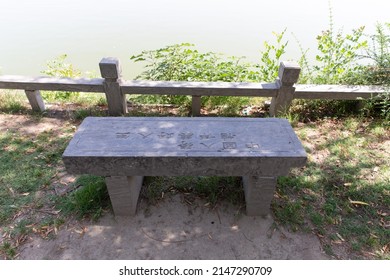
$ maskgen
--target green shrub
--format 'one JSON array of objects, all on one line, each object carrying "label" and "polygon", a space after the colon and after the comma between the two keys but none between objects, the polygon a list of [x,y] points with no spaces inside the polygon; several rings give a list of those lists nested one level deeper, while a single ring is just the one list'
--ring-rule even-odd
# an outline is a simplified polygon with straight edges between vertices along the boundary
[{"label": "green shrub", "polygon": [[279,68],[282,55],[283,55],[288,44],[288,41],[284,42],[284,36],[287,29],[280,33],[273,32],[276,40],[276,44],[271,44],[265,40],[264,45],[264,49],[261,53],[261,63],[257,65],[259,72],[259,77],[261,77],[261,81],[268,82],[273,82],[278,76]]},{"label": "green shrub", "polygon": [[[215,82],[219,81],[226,82],[230,82],[253,81],[258,79],[258,73],[254,66],[248,63],[242,62],[242,58],[236,57],[225,57],[219,54],[212,52],[203,53],[196,50],[192,44],[184,43],[165,47],[157,50],[145,51],[137,55],[132,56],[130,59],[136,62],[142,61],[147,63],[144,70],[136,79],[159,81],[184,81]],[[184,96],[162,95],[164,96],[140,96],[135,98],[134,101],[152,103],[172,104],[184,106],[189,106],[190,100],[189,96]],[[212,107],[229,103],[229,97],[202,97],[203,104]],[[237,102],[233,103],[237,106]],[[245,102],[248,102],[244,97]],[[238,102],[239,105],[243,102]]]},{"label": "green shrub", "polygon": [[[54,59],[47,62],[47,69],[42,71],[42,73],[48,76],[62,78],[66,77],[69,78],[77,78],[81,76],[82,72],[71,64],[65,62],[67,55],[63,54]],[[80,93],[78,92],[56,91],[52,91],[48,92],[43,92],[43,98],[50,101],[54,101],[58,100],[63,101],[68,101],[72,95],[72,97],[78,97]]]}]

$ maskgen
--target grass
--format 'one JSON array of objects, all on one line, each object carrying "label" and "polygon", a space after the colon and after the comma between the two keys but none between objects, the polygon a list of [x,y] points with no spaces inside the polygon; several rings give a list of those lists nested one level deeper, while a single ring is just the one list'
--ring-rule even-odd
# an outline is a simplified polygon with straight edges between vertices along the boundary
[{"label": "grass", "polygon": [[26,96],[22,91],[8,90],[0,89],[0,108],[2,112],[7,113],[13,113],[26,112],[28,108],[24,105],[28,103],[28,100]]},{"label": "grass", "polygon": [[58,208],[62,210],[63,214],[76,214],[80,218],[88,216],[95,220],[101,217],[101,216],[105,210],[109,209],[110,204],[109,199],[107,188],[104,181],[104,178],[90,175],[85,175],[78,178],[75,184],[79,188],[67,196],[61,197],[57,200]]},{"label": "grass", "polygon": [[293,230],[309,229],[317,233],[329,249],[342,245],[348,249],[351,257],[359,258],[363,253],[366,257],[389,258],[390,224],[390,184],[389,129],[376,122],[369,122],[359,119],[350,118],[345,120],[329,120],[316,122],[315,125],[296,128],[297,133],[304,142],[309,155],[309,162],[304,169],[294,171],[293,176],[281,178],[279,182],[278,193],[278,199],[274,201],[273,209],[280,223],[290,226]]},{"label": "grass", "polygon": [[[31,233],[32,229],[39,226],[42,220],[40,220],[46,216],[41,213],[50,211],[54,206],[51,200],[50,189],[51,184],[56,176],[57,169],[60,162],[61,155],[70,137],[71,133],[70,127],[65,126],[56,130],[50,129],[39,132],[23,131],[16,128],[12,125],[7,129],[3,130],[0,135],[0,186],[0,219],[1,233],[5,236],[0,247],[0,251],[10,258],[15,254],[11,253],[21,244],[25,236]],[[25,124],[21,124],[22,129],[32,123],[40,123],[43,119],[36,115],[30,115]]]},{"label": "grass", "polygon": [[2,187],[0,190],[0,223],[6,222],[21,208],[38,202],[34,196],[37,191],[50,185],[51,180],[55,173],[55,167],[58,163],[60,159],[61,153],[65,147],[65,139],[56,137],[55,132],[51,131],[46,131],[34,136],[24,135],[16,131],[8,131],[0,135],[0,145],[2,149],[0,156],[1,165],[0,166],[0,183]]},{"label": "grass", "polygon": [[241,178],[237,177],[206,177],[202,176],[196,177],[180,176],[178,177],[146,177],[142,194],[143,198],[149,201],[149,203],[156,203],[166,195],[179,192],[185,194],[187,200],[192,200],[196,197],[200,197],[206,200],[210,207],[215,207],[218,202],[223,201],[227,201],[238,206],[244,204],[244,196]]},{"label": "grass", "polygon": [[[293,170],[289,176],[279,178],[277,190],[272,205],[272,210],[276,223],[287,227],[294,231],[313,232],[319,237],[326,252],[337,257],[340,247],[349,253],[343,258],[364,258],[389,259],[390,223],[390,158],[388,152],[390,148],[390,128],[379,120],[351,117],[338,119],[330,117],[303,124],[296,115],[290,114],[290,118],[309,155],[309,160],[305,168]],[[90,115],[100,116],[106,114],[105,109],[91,109],[83,107],[75,107],[73,111],[62,116],[63,124],[59,127],[28,133],[10,123],[8,129],[0,134],[0,185],[0,233],[3,238],[0,244],[0,254],[5,258],[17,258],[18,248],[30,234],[37,234],[45,238],[54,238],[56,231],[72,217],[96,219],[111,209],[105,184],[103,178],[91,176],[81,176],[73,183],[68,184],[69,192],[59,194],[55,192],[55,186],[59,180],[59,171],[62,165],[60,157],[75,129],[82,119]],[[222,202],[230,202],[242,210],[244,205],[244,196],[240,178],[234,177],[147,177],[144,183],[141,197],[153,205],[171,194],[180,193],[190,203],[196,198],[202,198],[212,207],[217,207]],[[25,123],[31,126],[49,120],[50,112],[42,114],[31,114],[21,99],[21,109],[14,111],[19,106],[2,103],[0,109],[3,114],[16,118],[20,113],[29,121]],[[180,115],[180,111],[176,111],[172,108],[159,109],[155,106],[156,110],[137,108],[128,115]]]}]

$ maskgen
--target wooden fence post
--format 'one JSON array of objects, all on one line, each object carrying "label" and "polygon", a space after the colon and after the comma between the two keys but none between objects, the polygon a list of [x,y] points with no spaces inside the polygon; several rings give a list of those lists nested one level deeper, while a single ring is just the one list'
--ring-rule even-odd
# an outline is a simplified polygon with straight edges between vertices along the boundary
[{"label": "wooden fence post", "polygon": [[295,90],[293,86],[298,80],[301,68],[297,63],[293,62],[281,62],[280,64],[278,77],[276,83],[279,87],[278,94],[274,97],[272,99],[270,107],[270,115],[274,117],[287,112],[289,108],[294,97],[293,97]]},{"label": "wooden fence post", "polygon": [[118,116],[127,113],[127,105],[125,96],[121,90],[121,70],[118,58],[103,58],[99,64],[101,75],[104,79],[104,89],[106,96],[108,104],[108,110],[110,115],[114,116]]},{"label": "wooden fence post", "polygon": [[193,95],[192,98],[192,116],[200,116],[201,112],[201,96],[199,95]]},{"label": "wooden fence post", "polygon": [[25,93],[28,99],[33,111],[41,112],[45,111],[45,105],[39,90],[25,90]]}]

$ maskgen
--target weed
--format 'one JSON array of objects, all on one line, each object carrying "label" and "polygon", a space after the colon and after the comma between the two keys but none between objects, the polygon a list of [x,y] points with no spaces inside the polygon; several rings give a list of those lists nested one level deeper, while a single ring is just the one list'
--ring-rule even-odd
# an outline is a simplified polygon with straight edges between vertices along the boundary
[{"label": "weed", "polygon": [[88,216],[95,220],[99,218],[103,213],[104,210],[108,208],[110,204],[109,199],[107,188],[105,183],[104,178],[90,175],[86,175],[79,177],[75,184],[80,187],[72,194],[63,198],[59,199],[59,205],[58,207],[66,213],[76,213],[80,217]]},{"label": "weed", "polygon": [[4,90],[0,90],[0,109],[2,112],[14,114],[12,113],[17,113],[26,112],[28,107],[24,107],[27,101],[26,95],[21,92]]},{"label": "weed", "polygon": [[279,33],[273,32],[274,37],[275,35],[276,42],[275,44],[271,44],[265,40],[264,45],[264,49],[261,53],[261,64],[257,65],[261,79],[261,81],[268,82],[273,82],[278,77],[279,67],[282,55],[283,55],[288,44],[288,41],[284,43],[284,36],[287,29],[286,28],[283,32]]},{"label": "weed", "polygon": [[95,107],[91,107],[89,108],[84,108],[76,109],[72,114],[71,118],[75,120],[82,120],[87,117],[90,116],[98,117],[107,116],[107,112],[99,109],[93,108]]},{"label": "weed", "polygon": [[17,253],[16,249],[10,242],[6,241],[1,244],[0,245],[0,253],[4,255],[6,259],[11,259],[15,258],[15,257]]},{"label": "weed", "polygon": [[293,231],[295,231],[299,230],[304,223],[304,218],[302,206],[300,202],[292,201],[287,200],[287,201],[280,202],[276,204],[274,202],[273,207],[273,209],[275,216],[278,221],[284,225],[288,225]]},{"label": "weed", "polygon": [[[81,71],[77,69],[71,64],[65,62],[67,55],[63,54],[52,60],[47,62],[47,69],[41,72],[44,74],[53,77],[60,77],[76,78],[81,76]],[[73,92],[55,91],[50,92],[43,92],[42,94],[44,99],[50,101],[60,100],[64,101],[69,99],[71,95],[76,96],[80,93]]]},{"label": "weed", "polygon": [[13,230],[13,234],[17,236],[20,236],[28,234],[31,232],[31,226],[30,228],[31,222],[31,220],[27,219],[23,219],[17,223]]},{"label": "weed", "polygon": [[234,204],[238,204],[242,203],[244,198],[243,191],[241,184],[241,179],[237,177],[201,177],[203,176],[193,177],[180,176],[178,177],[147,177],[144,183],[144,189],[143,194],[144,198],[148,199],[150,203],[155,203],[169,193],[173,193],[180,192],[204,198],[212,205],[214,205],[221,200],[226,200]]}]

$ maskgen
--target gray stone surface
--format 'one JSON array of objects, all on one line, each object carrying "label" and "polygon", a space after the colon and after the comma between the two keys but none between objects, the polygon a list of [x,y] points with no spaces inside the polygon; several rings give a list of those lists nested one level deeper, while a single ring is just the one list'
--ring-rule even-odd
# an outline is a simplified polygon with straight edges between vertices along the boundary
[{"label": "gray stone surface", "polygon": [[267,177],[247,176],[243,176],[243,182],[246,205],[246,215],[251,216],[266,215],[270,213],[270,206],[276,187],[277,181],[277,177]]},{"label": "gray stone surface", "polygon": [[103,58],[99,64],[101,75],[104,79],[103,86],[107,101],[109,114],[112,116],[119,116],[127,113],[127,105],[125,96],[122,92],[121,85],[122,81],[121,76],[121,69],[120,64],[118,59],[114,58]]},{"label": "gray stone surface", "polygon": [[192,112],[192,116],[196,117],[201,115],[201,96],[197,95],[193,95],[192,98],[192,102],[191,106]]},{"label": "gray stone surface", "polygon": [[[68,172],[79,174],[86,173],[109,177],[114,176],[180,176],[188,175],[197,176],[243,176],[249,178],[245,180],[246,196],[248,204],[248,215],[262,215],[266,213],[273,195],[274,184],[277,176],[286,175],[291,167],[298,167],[305,164],[307,156],[299,140],[287,120],[281,119],[219,118],[134,118],[126,117],[112,118],[108,117],[102,118],[89,117],[84,120],[79,129],[63,154],[63,160]],[[123,196],[126,188],[123,182],[117,184]],[[134,194],[127,193],[127,197],[134,197]],[[267,178],[273,178],[272,185]],[[122,200],[117,205],[123,205]]]},{"label": "gray stone surface", "polygon": [[45,111],[45,105],[39,90],[25,90],[26,95],[28,99],[33,111],[42,112],[40,111]]},{"label": "gray stone surface", "polygon": [[281,62],[280,64],[278,76],[276,83],[279,88],[276,96],[272,97],[271,105],[269,111],[271,116],[276,116],[288,112],[288,110],[294,97],[295,88],[293,86],[298,80],[300,71],[300,67],[297,63],[291,62]]},{"label": "gray stone surface", "polygon": [[112,176],[105,179],[111,202],[113,210],[116,216],[131,216],[136,213],[137,203],[143,180],[143,176],[128,176],[130,177],[122,176]]},{"label": "gray stone surface", "polygon": [[126,117],[112,118],[108,117],[100,118],[89,117],[84,120],[79,129],[63,154],[63,159],[68,170],[73,173],[89,173],[105,176],[158,175],[219,175],[223,176],[246,175],[285,175],[291,167],[303,165],[306,161],[306,154],[299,140],[287,120],[281,119],[217,118],[134,118]]},{"label": "gray stone surface", "polygon": [[110,57],[106,57],[101,60],[99,64],[101,74],[103,78],[116,80],[116,79],[120,78],[122,72],[119,60],[116,58]]},{"label": "gray stone surface", "polygon": [[298,63],[289,61],[283,61],[285,62],[281,62],[279,68],[278,72],[278,76],[282,85],[285,86],[292,86],[296,83],[297,83],[301,69]]}]

